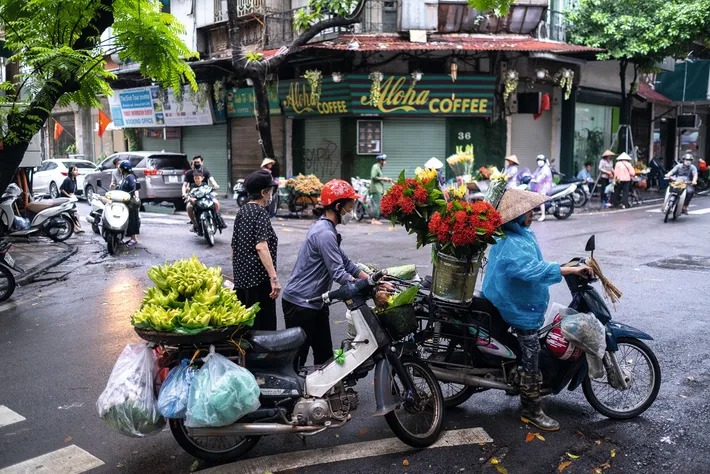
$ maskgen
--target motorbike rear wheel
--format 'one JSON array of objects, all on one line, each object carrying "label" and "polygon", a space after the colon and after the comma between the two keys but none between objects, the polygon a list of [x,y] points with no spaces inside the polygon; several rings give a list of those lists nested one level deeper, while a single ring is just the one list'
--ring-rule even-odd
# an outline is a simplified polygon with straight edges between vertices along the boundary
[{"label": "motorbike rear wheel", "polygon": [[16,287],[16,281],[12,273],[9,268],[4,265],[0,265],[0,302],[7,300],[13,293]]},{"label": "motorbike rear wheel", "polygon": [[[419,357],[431,366],[441,366],[445,367],[446,363],[462,365],[466,364],[466,358],[461,345],[457,342],[444,339],[439,341],[439,345],[448,345],[448,350],[442,355],[430,352],[425,349],[420,352]],[[460,405],[466,402],[470,397],[479,392],[484,391],[482,388],[469,386],[452,382],[444,382],[439,380],[439,384],[441,389],[445,408],[452,408]]]},{"label": "motorbike rear wheel", "polygon": [[173,436],[182,449],[194,457],[208,462],[217,463],[222,463],[235,461],[241,457],[255,446],[259,440],[261,436],[235,436],[213,437],[192,437],[188,435],[183,419],[169,419],[169,425]]},{"label": "motorbike rear wheel", "polygon": [[242,207],[249,201],[248,196],[246,193],[242,193],[244,194],[239,194],[237,198],[237,204],[239,207],[240,208]]},{"label": "motorbike rear wheel", "polygon": [[[443,398],[439,384],[432,372],[425,363],[417,359],[407,357],[401,359],[402,364],[412,380],[420,398],[419,403],[415,405],[410,401],[400,401],[396,409],[384,415],[388,425],[399,439],[410,446],[417,448],[427,447],[436,442],[440,435],[442,427],[444,409]],[[396,398],[403,400],[405,391],[403,383],[398,373],[392,373],[392,391]]]},{"label": "motorbike rear wheel", "polygon": [[628,385],[628,389],[620,389],[612,387],[608,382],[606,373],[602,379],[593,379],[586,377],[583,382],[583,390],[585,397],[595,410],[612,419],[629,419],[639,415],[649,408],[656,398],[661,384],[661,370],[656,356],[648,346],[639,340],[632,338],[619,338],[616,356],[619,365]]},{"label": "motorbike rear wheel", "polygon": [[364,206],[362,202],[358,200],[356,200],[353,209],[353,216],[357,221],[361,221],[365,215],[365,210]]},{"label": "motorbike rear wheel", "polygon": [[215,245],[215,237],[216,227],[214,222],[211,216],[207,216],[202,222],[203,230],[203,234],[209,246],[212,247]]},{"label": "motorbike rear wheel", "polygon": [[53,235],[48,232],[48,236],[55,242],[62,242],[66,240],[72,236],[74,231],[74,222],[72,218],[67,215],[62,215],[60,216],[63,221],[61,229],[57,233]]},{"label": "motorbike rear wheel", "polygon": [[572,194],[573,201],[576,207],[583,207],[588,201],[587,193],[579,186]]},{"label": "motorbike rear wheel", "polygon": [[562,220],[569,218],[573,214],[575,205],[574,201],[570,195],[561,197],[557,201],[557,207],[553,214],[555,218]]}]

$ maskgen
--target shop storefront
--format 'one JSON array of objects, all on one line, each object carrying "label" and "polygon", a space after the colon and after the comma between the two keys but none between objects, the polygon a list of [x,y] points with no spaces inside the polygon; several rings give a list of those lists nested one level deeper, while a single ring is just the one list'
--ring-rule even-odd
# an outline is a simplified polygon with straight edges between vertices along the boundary
[{"label": "shop storefront", "polygon": [[204,165],[209,171],[221,188],[218,192],[221,195],[227,193],[231,188],[227,147],[228,147],[228,130],[226,122],[207,126],[184,127],[182,130],[182,152],[188,155],[188,159],[192,159],[195,155],[201,155],[204,161]]},{"label": "shop storefront", "polygon": [[[427,75],[417,82],[408,76],[382,74],[380,77],[354,74],[345,76],[338,84],[330,78],[324,78],[313,95],[313,87],[304,80],[292,81],[280,84],[279,95],[282,99],[285,115],[294,119],[293,132],[293,173],[314,173],[322,180],[355,176],[368,177],[376,154],[385,153],[388,157],[385,175],[395,177],[403,170],[410,175],[433,155],[442,160],[458,146],[472,144],[481,150],[486,164],[494,152],[502,158],[506,135],[502,134],[502,142],[490,147],[491,138],[485,133],[493,114],[495,80],[493,76],[459,76],[456,82],[443,75]],[[501,140],[500,132],[492,138]]]}]

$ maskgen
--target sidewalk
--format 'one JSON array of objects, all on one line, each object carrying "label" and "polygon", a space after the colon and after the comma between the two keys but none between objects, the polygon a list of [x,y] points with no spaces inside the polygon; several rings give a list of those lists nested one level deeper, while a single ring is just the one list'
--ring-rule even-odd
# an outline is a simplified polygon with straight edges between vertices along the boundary
[{"label": "sidewalk", "polygon": [[15,276],[17,284],[21,285],[26,285],[33,282],[38,276],[65,261],[78,251],[78,247],[70,243],[58,243],[44,237],[31,237],[30,241],[25,238],[19,239],[8,239],[12,244],[9,253],[15,262],[15,266],[23,271],[17,272],[13,272]]},{"label": "sidewalk", "polygon": [[[640,201],[637,203],[632,201],[631,196],[630,198],[631,208],[638,207],[655,205],[664,199],[664,191],[659,192],[655,189],[650,189],[652,190],[640,191],[639,192]],[[602,209],[601,206],[600,197],[596,193],[585,206],[579,207],[575,207],[574,211],[576,214],[580,214],[596,212],[610,212],[622,209],[620,208],[608,208]]]}]

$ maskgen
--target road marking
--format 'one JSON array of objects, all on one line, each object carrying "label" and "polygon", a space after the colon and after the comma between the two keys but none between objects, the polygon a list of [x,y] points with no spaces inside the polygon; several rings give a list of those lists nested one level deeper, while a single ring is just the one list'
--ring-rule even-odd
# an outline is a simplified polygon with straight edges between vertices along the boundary
[{"label": "road marking", "polygon": [[[214,474],[222,473],[259,474],[266,472],[279,472],[297,469],[317,465],[394,454],[414,450],[395,437],[387,439],[341,445],[330,448],[323,448],[261,457],[237,462],[205,470],[204,472]],[[490,443],[494,440],[481,428],[472,428],[459,430],[445,431],[437,442],[427,449],[464,445]]]},{"label": "road marking", "polygon": [[53,474],[57,473],[68,474],[78,474],[100,466],[104,465],[104,462],[82,449],[74,445],[71,445],[66,447],[5,468],[0,470],[0,474],[21,474],[28,473]]},{"label": "road marking", "polygon": [[[702,209],[691,210],[687,213],[690,215],[702,215],[710,213],[710,208],[706,208]],[[647,212],[652,213],[661,213],[664,211],[661,209],[653,209],[651,210],[647,210]]]},{"label": "road marking", "polygon": [[20,422],[25,420],[25,418],[11,410],[7,407],[3,405],[0,405],[0,427],[8,426],[15,423]]}]

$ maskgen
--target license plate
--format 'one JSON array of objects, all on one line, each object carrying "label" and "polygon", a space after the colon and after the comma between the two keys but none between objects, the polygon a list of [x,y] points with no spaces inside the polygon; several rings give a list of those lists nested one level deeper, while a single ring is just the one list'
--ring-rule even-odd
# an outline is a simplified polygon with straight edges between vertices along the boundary
[{"label": "license plate", "polygon": [[167,178],[168,183],[179,183],[179,176],[173,175],[169,175]]},{"label": "license plate", "polygon": [[10,266],[13,267],[15,262],[14,261],[14,260],[10,255],[9,253],[6,253],[3,258],[6,263]]}]

